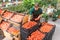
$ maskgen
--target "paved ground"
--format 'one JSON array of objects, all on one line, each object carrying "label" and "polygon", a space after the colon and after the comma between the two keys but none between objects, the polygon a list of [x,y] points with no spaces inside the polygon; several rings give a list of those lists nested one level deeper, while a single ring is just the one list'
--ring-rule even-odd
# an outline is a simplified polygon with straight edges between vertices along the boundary
[{"label": "paved ground", "polygon": [[54,24],[56,25],[56,29],[54,34],[52,40],[60,40],[60,19],[56,20],[58,21],[53,22],[49,20],[49,23]]}]

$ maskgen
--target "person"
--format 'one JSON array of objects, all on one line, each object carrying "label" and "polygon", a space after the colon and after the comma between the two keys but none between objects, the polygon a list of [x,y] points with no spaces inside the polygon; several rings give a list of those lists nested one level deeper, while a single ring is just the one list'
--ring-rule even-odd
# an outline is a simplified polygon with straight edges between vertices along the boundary
[{"label": "person", "polygon": [[40,8],[38,3],[35,3],[34,7],[31,9],[29,13],[30,13],[29,18],[28,22],[29,21],[31,20],[34,21],[39,21],[40,17],[42,17],[42,9]]},{"label": "person", "polygon": [[46,12],[48,14],[46,15],[52,16],[54,14],[55,8],[51,5],[49,5]]}]

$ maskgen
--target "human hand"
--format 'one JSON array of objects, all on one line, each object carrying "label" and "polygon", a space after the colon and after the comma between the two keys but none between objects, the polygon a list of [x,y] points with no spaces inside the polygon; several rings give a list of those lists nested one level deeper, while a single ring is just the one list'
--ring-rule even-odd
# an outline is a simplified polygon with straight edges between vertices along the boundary
[{"label": "human hand", "polygon": [[39,20],[41,18],[37,17],[39,18],[35,18],[35,20]]}]

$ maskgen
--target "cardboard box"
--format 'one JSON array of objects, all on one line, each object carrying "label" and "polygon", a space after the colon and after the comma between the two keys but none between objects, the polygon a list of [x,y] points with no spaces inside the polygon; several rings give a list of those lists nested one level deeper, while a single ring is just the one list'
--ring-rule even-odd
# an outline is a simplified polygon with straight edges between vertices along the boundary
[{"label": "cardboard box", "polygon": [[22,24],[26,23],[27,22],[28,22],[29,15],[25,15],[23,19]]}]

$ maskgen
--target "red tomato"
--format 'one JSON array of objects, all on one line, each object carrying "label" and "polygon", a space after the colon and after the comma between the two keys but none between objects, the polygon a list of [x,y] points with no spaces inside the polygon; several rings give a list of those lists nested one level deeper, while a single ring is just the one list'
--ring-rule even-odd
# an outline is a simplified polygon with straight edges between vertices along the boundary
[{"label": "red tomato", "polygon": [[21,22],[24,16],[18,15],[17,14],[15,15],[11,18],[12,21],[17,22]]},{"label": "red tomato", "polygon": [[7,19],[12,18],[10,17],[14,14],[11,12],[6,11],[3,16],[3,17]]},{"label": "red tomato", "polygon": [[2,30],[6,30],[10,27],[10,23],[3,21],[0,25],[0,26]]},{"label": "red tomato", "polygon": [[37,23],[33,21],[31,21],[26,23],[21,27],[28,29],[36,25]]},{"label": "red tomato", "polygon": [[27,40],[42,40],[45,36],[46,35],[42,33],[37,30],[38,31],[36,31],[31,34],[32,35],[28,37]]},{"label": "red tomato", "polygon": [[18,35],[19,31],[20,30],[18,30],[13,27],[12,27],[10,28],[9,28],[8,32],[14,35]]},{"label": "red tomato", "polygon": [[40,31],[45,32],[50,32],[52,30],[53,26],[53,25],[46,23],[40,28]]}]

